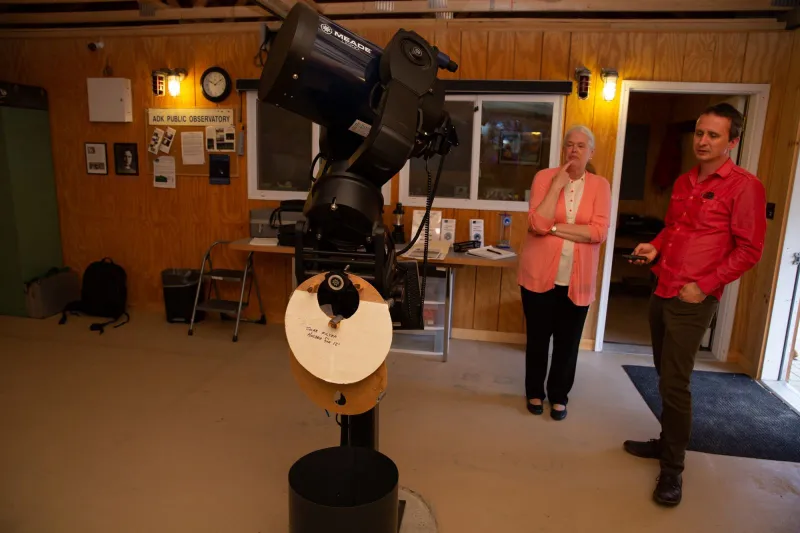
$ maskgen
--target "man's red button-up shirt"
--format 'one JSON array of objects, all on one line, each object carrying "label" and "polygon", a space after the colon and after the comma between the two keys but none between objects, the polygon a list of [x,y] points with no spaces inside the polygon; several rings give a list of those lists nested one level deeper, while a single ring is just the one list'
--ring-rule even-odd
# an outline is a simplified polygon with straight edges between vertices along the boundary
[{"label": "man's red button-up shirt", "polygon": [[675,182],[665,222],[665,227],[651,243],[659,251],[659,258],[653,269],[658,278],[658,285],[655,294],[664,298],[674,298],[687,283],[696,282],[704,294],[721,298],[725,285],[737,279],[761,259],[766,231],[766,199],[764,187],[760,180],[728,159],[717,171],[698,183],[699,166],[679,177]]}]

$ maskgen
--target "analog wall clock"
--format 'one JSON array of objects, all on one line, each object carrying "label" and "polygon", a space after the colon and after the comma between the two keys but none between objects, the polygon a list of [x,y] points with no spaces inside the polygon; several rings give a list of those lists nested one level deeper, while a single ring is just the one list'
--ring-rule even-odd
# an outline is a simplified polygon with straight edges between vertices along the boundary
[{"label": "analog wall clock", "polygon": [[233,86],[232,81],[228,73],[220,67],[215,66],[207,69],[202,75],[200,79],[202,92],[205,98],[210,101],[215,103],[219,103],[225,100],[229,95]]}]

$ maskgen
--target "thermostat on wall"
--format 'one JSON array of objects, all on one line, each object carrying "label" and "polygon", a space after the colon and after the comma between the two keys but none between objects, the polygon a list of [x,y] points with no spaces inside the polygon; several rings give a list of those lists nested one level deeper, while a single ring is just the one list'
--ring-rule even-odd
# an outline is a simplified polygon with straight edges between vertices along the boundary
[{"label": "thermostat on wall", "polygon": [[89,113],[89,122],[133,122],[131,80],[123,78],[87,78]]}]

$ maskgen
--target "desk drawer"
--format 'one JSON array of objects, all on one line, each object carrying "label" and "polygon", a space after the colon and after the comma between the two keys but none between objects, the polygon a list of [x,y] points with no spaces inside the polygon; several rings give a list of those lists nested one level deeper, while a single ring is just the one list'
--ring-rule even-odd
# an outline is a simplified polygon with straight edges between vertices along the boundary
[{"label": "desk drawer", "polygon": [[442,329],[427,330],[422,331],[418,330],[398,330],[394,331],[391,350],[392,352],[425,355],[443,356],[444,350],[444,330]]}]

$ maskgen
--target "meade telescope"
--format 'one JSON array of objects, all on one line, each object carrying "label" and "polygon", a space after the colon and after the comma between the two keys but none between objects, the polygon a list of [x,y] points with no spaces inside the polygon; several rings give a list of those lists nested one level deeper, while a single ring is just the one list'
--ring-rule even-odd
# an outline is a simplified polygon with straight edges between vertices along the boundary
[{"label": "meade telescope", "polygon": [[[403,252],[413,245],[426,224],[446,153],[458,142],[449,116],[444,109],[445,90],[437,75],[439,68],[455,72],[458,65],[413,31],[398,30],[384,50],[329,20],[302,3],[295,4],[270,46],[259,84],[258,99],[262,104],[271,104],[308,119],[320,125],[320,164],[303,209],[306,221],[296,223],[295,274],[298,285],[316,275],[325,274],[326,283],[321,284],[317,299],[338,320],[350,319],[359,303],[348,275],[357,274],[375,288],[388,305],[394,329],[422,329],[421,305],[424,298],[426,256],[423,261],[422,289],[417,276],[416,262],[398,262],[394,243],[383,223],[384,199],[380,190],[412,157],[426,159],[441,155],[437,176],[430,189],[424,221]],[[342,419],[342,443],[374,447],[376,427],[373,410]]]},{"label": "meade telescope", "polygon": [[[439,68],[455,72],[458,66],[414,31],[398,30],[384,50],[325,18],[303,3],[295,4],[269,48],[257,95],[261,105],[274,105],[318,124],[320,129],[319,165],[303,208],[305,220],[295,225],[295,274],[297,285],[287,305],[285,324],[293,375],[307,395],[318,405],[341,416],[341,445],[320,450],[300,458],[290,469],[290,533],[397,533],[400,519],[397,468],[389,458],[377,451],[377,407],[386,389],[386,359],[393,329],[421,329],[427,259],[427,231],[420,284],[416,260],[398,261],[398,257],[413,246],[427,222],[446,156],[458,142],[453,125],[444,109],[445,90],[437,76]],[[423,222],[405,249],[397,251],[390,232],[384,227],[382,186],[396,175],[410,158],[428,159],[441,155],[435,179],[428,173],[428,197]]]}]

